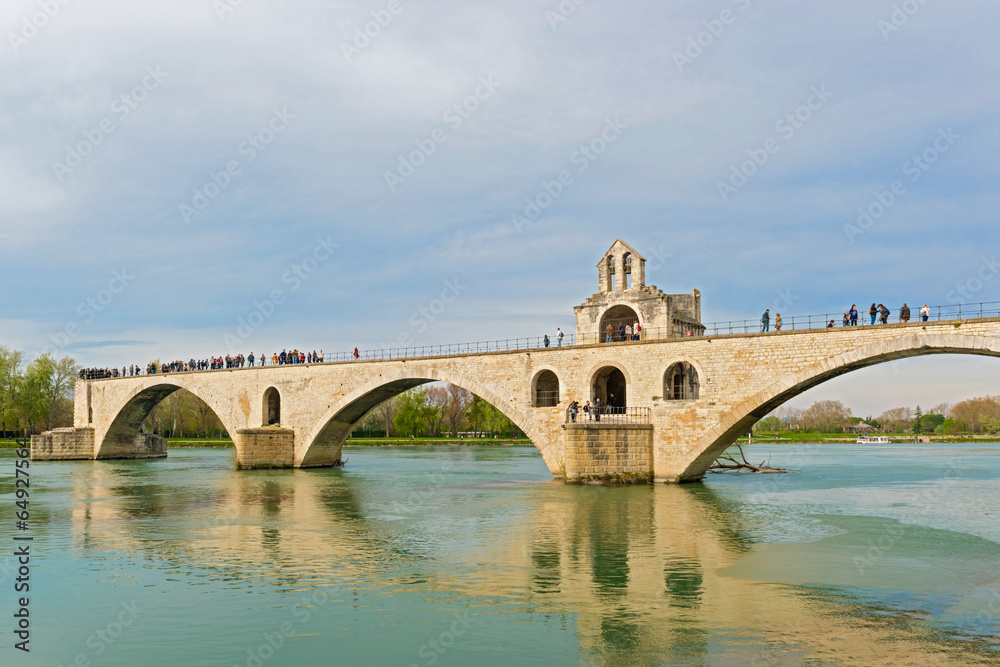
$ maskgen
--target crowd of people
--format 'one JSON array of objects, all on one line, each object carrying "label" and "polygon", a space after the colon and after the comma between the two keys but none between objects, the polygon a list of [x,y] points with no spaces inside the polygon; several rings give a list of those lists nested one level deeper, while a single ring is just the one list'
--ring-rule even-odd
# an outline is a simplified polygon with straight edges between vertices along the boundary
[{"label": "crowd of people", "polygon": [[268,364],[268,356],[262,353],[258,357],[252,352],[245,356],[241,354],[207,358],[198,360],[192,359],[187,361],[179,360],[159,364],[151,362],[144,367],[136,364],[120,368],[87,368],[79,370],[80,379],[90,380],[183,372],[242,368],[258,366],[315,363],[323,363],[325,356],[323,351],[300,352],[297,348],[290,351],[284,349],[279,353],[273,353]]},{"label": "crowd of people", "polygon": [[[870,324],[875,325],[877,320],[879,324],[888,324],[892,311],[883,304],[873,302],[867,312],[870,317]],[[857,326],[860,312],[855,303],[843,314],[842,326]],[[899,322],[904,323],[909,322],[912,316],[910,307],[905,301],[898,314]],[[770,309],[766,309],[761,318],[761,332],[769,332],[771,323]],[[926,322],[930,317],[930,308],[925,303],[919,311],[920,320]],[[782,326],[781,313],[776,313],[774,317],[775,331],[780,331]],[[835,320],[830,320],[826,327],[835,328]]]}]

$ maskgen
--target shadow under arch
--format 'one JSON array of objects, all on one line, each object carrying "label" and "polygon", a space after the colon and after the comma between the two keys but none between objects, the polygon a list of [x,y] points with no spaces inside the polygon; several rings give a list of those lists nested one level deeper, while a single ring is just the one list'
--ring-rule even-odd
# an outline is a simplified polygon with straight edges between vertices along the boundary
[{"label": "shadow under arch", "polygon": [[99,444],[96,455],[96,459],[129,457],[136,448],[136,437],[140,435],[143,424],[154,408],[167,397],[183,388],[207,405],[219,420],[231,437],[235,437],[236,430],[222,418],[223,413],[212,400],[201,395],[196,388],[191,387],[180,379],[165,375],[153,385],[140,388],[130,394],[115,411],[115,416]]},{"label": "shadow under arch", "polygon": [[741,435],[760,419],[790,399],[827,381],[853,371],[891,361],[928,355],[957,354],[1000,357],[1000,338],[995,337],[946,334],[917,334],[868,345],[827,359],[800,371],[785,376],[746,400],[722,418],[719,424],[704,435],[693,448],[698,454],[679,477],[679,481],[695,481],[703,478],[709,466]]},{"label": "shadow under arch", "polygon": [[317,467],[328,466],[339,459],[341,448],[355,426],[365,415],[380,404],[414,387],[433,382],[447,382],[470,391],[499,410],[524,432],[541,454],[553,475],[562,468],[562,460],[557,458],[556,451],[549,443],[542,440],[530,417],[497,394],[488,386],[451,372],[432,370],[401,370],[393,373],[385,374],[352,392],[332,405],[328,411],[321,417],[306,438],[302,447],[296,446],[295,467]]}]

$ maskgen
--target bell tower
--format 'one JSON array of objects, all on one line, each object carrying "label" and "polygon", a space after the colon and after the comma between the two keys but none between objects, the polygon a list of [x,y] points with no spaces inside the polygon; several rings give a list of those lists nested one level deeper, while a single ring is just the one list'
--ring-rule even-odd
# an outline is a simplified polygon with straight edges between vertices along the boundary
[{"label": "bell tower", "polygon": [[575,308],[577,341],[581,343],[607,342],[607,327],[612,327],[612,342],[620,342],[626,338],[619,330],[626,329],[631,333],[626,340],[634,341],[636,324],[640,329],[639,339],[703,335],[704,327],[701,323],[700,292],[694,289],[691,294],[667,295],[654,286],[647,286],[645,282],[645,258],[624,241],[617,239],[597,264],[598,274],[598,292]]}]

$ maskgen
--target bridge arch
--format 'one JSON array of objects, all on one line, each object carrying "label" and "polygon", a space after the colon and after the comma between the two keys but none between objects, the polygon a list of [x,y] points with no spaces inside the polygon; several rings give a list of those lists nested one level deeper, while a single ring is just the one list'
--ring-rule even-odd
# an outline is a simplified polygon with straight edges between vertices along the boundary
[{"label": "bridge arch", "polygon": [[778,380],[749,398],[723,417],[717,425],[702,436],[692,447],[693,458],[677,481],[694,481],[702,478],[710,465],[739,437],[750,429],[753,424],[784,403],[798,395],[827,381],[850,372],[890,361],[921,356],[945,354],[965,354],[1000,357],[1000,338],[950,334],[925,334],[921,333],[872,344],[829,358]]},{"label": "bridge arch", "polygon": [[627,407],[629,390],[633,385],[631,377],[625,366],[618,362],[612,361],[604,361],[594,366],[588,374],[588,381],[587,388],[588,400],[595,400],[600,397],[602,406],[607,406],[609,394],[614,394],[616,408]]},{"label": "bridge arch", "polygon": [[663,386],[663,400],[672,402],[696,400],[700,398],[706,378],[703,370],[697,362],[688,358],[681,358],[673,361],[665,370],[662,376]]},{"label": "bridge arch", "polygon": [[618,304],[610,307],[601,315],[598,333],[599,333],[599,342],[606,343],[606,329],[610,325],[613,331],[612,336],[612,342],[619,342],[624,340],[619,333],[619,326],[622,325],[630,330],[633,330],[634,325],[641,322],[638,312],[629,305],[622,304]]},{"label": "bridge arch", "polygon": [[562,387],[557,373],[553,368],[547,366],[539,369],[531,379],[531,407],[557,407],[562,397],[561,391]]},{"label": "bridge arch", "polygon": [[205,403],[211,409],[230,435],[235,438],[237,426],[227,418],[227,414],[215,400],[213,396],[182,377],[167,375],[151,376],[147,384],[130,392],[111,412],[114,416],[103,435],[97,434],[95,458],[128,458],[135,454],[138,447],[137,438],[147,417],[158,404],[170,395],[181,389],[187,390]]},{"label": "bridge arch", "polygon": [[[534,425],[533,419],[509,400],[499,395],[491,386],[450,371],[442,370],[403,369],[384,374],[353,391],[332,405],[309,432],[301,446],[295,445],[295,467],[311,467],[328,466],[339,459],[341,448],[356,424],[371,410],[383,402],[417,386],[438,381],[448,382],[472,392],[498,409],[519,427],[538,449],[551,472],[561,475],[563,464],[560,448],[544,439]],[[524,390],[522,398],[528,398],[528,392]],[[530,400],[524,402],[526,409],[530,404]]]},{"label": "bridge arch", "polygon": [[276,424],[280,424],[281,420],[281,396],[279,391],[275,386],[271,386],[264,391],[262,398],[262,425],[264,426]]}]

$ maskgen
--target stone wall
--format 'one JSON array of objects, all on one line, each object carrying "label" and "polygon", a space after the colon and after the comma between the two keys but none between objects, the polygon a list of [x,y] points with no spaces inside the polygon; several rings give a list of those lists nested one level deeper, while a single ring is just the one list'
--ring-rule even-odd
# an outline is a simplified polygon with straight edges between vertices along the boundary
[{"label": "stone wall", "polygon": [[[700,478],[715,456],[760,417],[787,399],[835,376],[885,361],[928,354],[955,353],[1000,356],[1000,318],[956,322],[926,322],[713,336],[451,355],[436,357],[250,368],[78,382],[76,426],[92,428],[99,459],[105,446],[111,455],[128,457],[118,446],[133,443],[134,436],[152,403],[178,386],[192,391],[214,410],[231,435],[263,423],[263,396],[273,386],[281,396],[281,427],[293,431],[294,466],[334,465],[339,459],[341,445],[353,425],[382,400],[423,382],[445,381],[464,387],[498,408],[528,434],[553,475],[559,478],[566,467],[562,424],[569,402],[592,400],[596,376],[611,366],[621,370],[627,383],[628,406],[652,409],[654,475],[660,481],[688,481]],[[688,362],[698,372],[700,395],[696,400],[669,400],[664,391],[665,372],[679,360]],[[533,407],[531,381],[542,370],[551,370],[559,380],[559,402],[557,407]],[[93,423],[87,423],[88,407],[93,409]],[[273,460],[286,466],[284,453]]]},{"label": "stone wall", "polygon": [[566,468],[565,473],[566,481],[577,481],[611,475],[625,475],[631,477],[648,477],[652,482],[653,464],[653,425],[619,424],[599,425],[595,423],[577,424],[566,424],[564,439]]},{"label": "stone wall", "polygon": [[31,435],[30,460],[42,461],[61,460],[88,460],[94,458],[95,446],[95,433],[93,428],[60,428],[37,435]]},{"label": "stone wall", "polygon": [[291,468],[294,463],[294,431],[287,429],[268,427],[241,429],[236,432],[235,444],[237,452],[237,458],[240,469],[273,468]]}]

